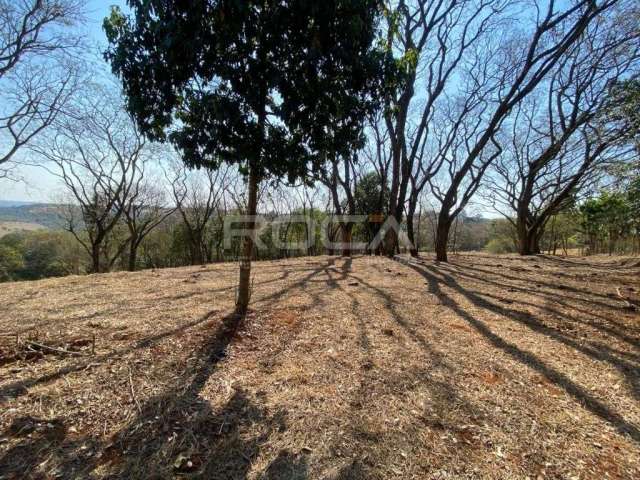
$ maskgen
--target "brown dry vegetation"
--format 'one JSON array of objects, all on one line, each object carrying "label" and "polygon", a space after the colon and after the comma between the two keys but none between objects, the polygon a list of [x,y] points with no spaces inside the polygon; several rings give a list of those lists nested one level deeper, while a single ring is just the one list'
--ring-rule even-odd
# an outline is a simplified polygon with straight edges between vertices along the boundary
[{"label": "brown dry vegetation", "polygon": [[46,227],[34,223],[20,222],[0,222],[0,239],[4,236],[9,234],[18,232],[31,231],[46,230]]},{"label": "brown dry vegetation", "polygon": [[[312,258],[257,264],[252,312],[236,331],[230,323],[237,274],[235,265],[66,278],[0,285],[0,478],[118,478],[295,479],[622,478],[640,478],[640,314],[618,296],[618,291],[633,303],[638,301],[640,265],[633,260],[495,256],[475,255],[455,256],[447,266],[427,259],[409,265],[381,258]],[[29,340],[74,354],[40,349]]]}]

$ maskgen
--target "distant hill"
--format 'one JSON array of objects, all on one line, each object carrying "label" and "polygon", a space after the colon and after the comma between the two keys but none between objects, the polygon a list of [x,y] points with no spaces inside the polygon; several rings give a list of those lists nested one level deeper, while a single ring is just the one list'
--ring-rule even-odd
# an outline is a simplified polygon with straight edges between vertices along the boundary
[{"label": "distant hill", "polygon": [[33,202],[20,201],[6,200],[0,200],[0,208],[9,207],[13,207],[29,205],[33,205],[35,203]]},{"label": "distant hill", "polygon": [[[0,222],[8,222],[34,224],[53,229],[57,229],[61,227],[61,220],[58,213],[61,206],[56,204],[30,204],[15,205],[16,202],[11,202],[1,201],[0,206]],[[7,205],[7,203],[13,203],[13,205]]]}]

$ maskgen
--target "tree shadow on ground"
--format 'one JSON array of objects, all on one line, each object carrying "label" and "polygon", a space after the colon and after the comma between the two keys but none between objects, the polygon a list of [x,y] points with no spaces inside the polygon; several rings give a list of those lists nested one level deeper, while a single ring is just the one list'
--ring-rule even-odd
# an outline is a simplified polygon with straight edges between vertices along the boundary
[{"label": "tree shadow on ground", "polygon": [[[497,334],[483,321],[475,317],[462,307],[449,295],[441,289],[440,285],[443,284],[460,294],[476,306],[516,321],[523,320],[512,311],[486,301],[479,295],[462,287],[455,279],[440,268],[422,263],[404,262],[412,269],[424,277],[428,284],[429,291],[438,295],[445,304],[490,342],[494,346],[513,358],[536,371],[571,396],[592,413],[604,420],[615,428],[618,432],[628,435],[636,442],[640,443],[640,430],[638,426],[629,422],[619,413],[612,410],[604,403],[572,380],[566,375],[550,366],[533,353],[529,352],[506,340]],[[528,321],[527,326],[536,326],[535,322]],[[554,338],[559,339],[558,334]]]},{"label": "tree shadow on ground", "polygon": [[[602,270],[608,273],[613,269],[616,269],[624,272],[638,270],[640,266],[640,259],[637,257],[630,257],[624,260],[608,259],[608,261],[593,265],[590,265],[590,268]],[[561,265],[565,267],[581,267],[585,266],[579,261],[572,260],[565,257],[560,257],[552,255],[543,254],[535,256],[548,263],[553,263]]]},{"label": "tree shadow on ground", "polygon": [[105,362],[111,359],[119,358],[138,349],[147,348],[154,344],[159,342],[176,334],[204,324],[210,320],[219,311],[215,310],[208,313],[202,317],[188,323],[182,324],[175,328],[161,332],[157,334],[143,338],[137,341],[131,346],[94,357],[90,357],[85,360],[76,362],[61,368],[55,372],[37,377],[27,378],[16,381],[0,387],[0,406],[9,398],[15,398],[27,394],[29,388],[42,384],[54,381],[71,373],[77,372]]},{"label": "tree shadow on ground", "polygon": [[[337,480],[367,480],[387,478],[389,465],[379,463],[381,459],[389,460],[389,445],[402,445],[407,436],[420,436],[425,425],[439,435],[450,435],[457,440],[456,446],[465,451],[470,433],[459,419],[463,417],[468,421],[478,423],[491,422],[491,412],[466,397],[454,378],[446,373],[452,371],[452,366],[444,359],[444,355],[422,334],[409,316],[403,313],[400,301],[385,286],[378,286],[352,271],[350,258],[329,282],[350,298],[350,311],[355,320],[356,332],[355,342],[360,351],[360,367],[354,387],[349,394],[349,404],[352,412],[349,416],[349,423],[344,429],[340,444],[331,447],[338,457],[348,459],[330,478]],[[381,428],[376,419],[386,418],[391,410],[386,410],[384,398],[391,393],[395,399],[408,399],[415,395],[425,399],[422,406],[414,407],[410,414],[415,416],[411,424]],[[405,367],[401,353],[406,349],[402,336],[393,332],[397,326],[426,356],[424,365]],[[381,302],[389,317],[391,328],[376,332],[380,327],[380,319],[372,316],[363,301]],[[390,364],[379,352],[380,333],[392,344],[397,342],[398,350],[394,353],[395,363]],[[429,461],[429,466],[423,465],[423,473],[436,469],[434,461]],[[337,280],[351,280],[355,282],[342,283]],[[363,298],[360,292],[367,292]],[[364,289],[353,288],[360,285]]]},{"label": "tree shadow on ground", "polygon": [[[331,257],[327,261],[315,265],[317,268],[301,270],[309,272],[308,274],[282,289],[263,297],[255,299],[256,305],[258,305],[262,308],[268,308],[274,305],[285,296],[292,291],[304,287],[306,284],[314,282],[316,277],[323,273],[327,273],[330,269],[335,267],[336,257]],[[322,304],[321,299],[318,295],[314,295],[314,303]]]},{"label": "tree shadow on ground", "polygon": [[[530,282],[537,287],[537,295],[555,295],[559,288],[563,291],[563,295],[569,299],[578,301],[583,300],[578,295],[588,295],[591,302],[605,308],[611,308],[610,299],[608,295],[582,289],[569,285],[558,283],[557,278],[545,281],[538,277]],[[504,282],[520,282],[524,279],[516,275],[506,273],[491,266],[485,265],[476,266],[476,265],[463,264],[459,266],[468,272],[475,272],[485,279],[489,276],[493,276],[501,278]],[[509,285],[509,287],[527,293],[531,293],[530,289],[523,288],[516,285]],[[558,271],[550,272],[544,272],[537,271],[538,274],[546,273],[548,275],[558,276]],[[519,272],[529,273],[529,270],[515,270]],[[454,263],[446,265],[458,267]],[[543,287],[551,291],[541,290]],[[598,298],[597,301],[594,297]]]},{"label": "tree shadow on ground", "polygon": [[[139,406],[138,415],[124,428],[107,440],[73,434],[59,420],[17,419],[2,436],[19,440],[0,457],[0,475],[10,478],[86,478],[100,470],[100,477],[112,479],[160,478],[191,478],[240,480],[246,478],[261,447],[272,433],[286,429],[286,415],[283,411],[270,412],[255,401],[242,389],[232,390],[224,406],[214,411],[210,403],[201,397],[201,392],[226,355],[227,349],[242,322],[241,318],[233,315],[225,318],[198,351],[196,363],[180,378],[176,379],[173,387]],[[307,477],[305,458],[282,452],[262,475],[264,479],[287,478],[303,479]]]},{"label": "tree shadow on ground", "polygon": [[292,453],[286,450],[281,450],[275,460],[271,462],[263,474],[259,476],[259,480],[304,480],[309,478],[309,472],[306,457]]},{"label": "tree shadow on ground", "polygon": [[[201,394],[207,383],[226,356],[227,349],[244,320],[232,314],[220,321],[214,318],[217,311],[212,311],[203,317],[169,330],[138,340],[131,346],[69,365],[47,375],[17,381],[0,388],[0,400],[26,395],[29,388],[54,381],[67,375],[126,355],[139,349],[148,348],[161,341],[189,329],[200,328],[208,339],[193,356],[196,363],[189,363],[183,375],[175,379],[171,388],[138,406],[138,413],[128,425],[108,439],[83,435],[65,425],[62,419],[19,417],[0,435],[0,439],[11,439],[11,446],[0,454],[0,478],[19,479],[86,478],[93,476],[110,479],[163,478],[189,478],[242,480],[247,477],[261,448],[272,434],[286,430],[286,414],[282,411],[271,412],[241,388],[230,391],[224,405],[215,409]],[[282,450],[257,478],[268,480],[283,479],[304,480],[309,476],[305,454]],[[298,281],[261,300],[263,306],[273,305],[293,288],[301,288],[319,274],[333,268],[336,258],[319,263]],[[276,279],[264,283],[286,280],[290,273],[286,272]],[[315,301],[322,301],[318,295],[314,295]]]},{"label": "tree shadow on ground", "polygon": [[439,350],[403,316],[399,310],[393,297],[383,289],[372,284],[360,276],[352,274],[349,277],[357,281],[371,291],[383,301],[386,309],[392,317],[395,323],[413,340],[419,344],[422,348],[433,360],[434,364],[449,369],[451,368],[446,361],[443,353]]},{"label": "tree shadow on ground", "polygon": [[[518,299],[518,304],[533,307],[563,318],[569,318],[572,322],[579,323],[598,330],[602,333],[614,336],[632,346],[636,349],[640,349],[639,327],[629,323],[625,324],[615,318],[620,311],[620,305],[595,301],[591,298],[578,297],[567,295],[566,286],[556,284],[548,287],[552,291],[540,290],[540,283],[535,282],[536,288],[528,288],[513,284],[513,281],[522,282],[522,278],[506,276],[498,272],[480,269],[465,265],[460,267],[439,265],[440,269],[461,278],[512,292],[525,294],[539,299],[546,302],[547,306],[531,303]],[[564,307],[583,315],[581,318],[570,316],[548,305]],[[609,311],[610,315],[601,315],[589,307],[595,304]],[[494,296],[495,301],[508,302],[512,299]],[[488,276],[494,276],[504,280],[490,280]],[[482,296],[492,297],[492,295],[482,292]],[[590,292],[581,292],[586,295]]]},{"label": "tree shadow on ground", "polygon": [[[27,394],[29,388],[54,381],[72,373],[81,371],[90,367],[102,364],[108,360],[120,358],[136,350],[149,347],[180,332],[201,326],[209,321],[219,310],[213,310],[202,317],[185,324],[181,324],[171,329],[138,340],[132,345],[122,349],[116,350],[67,365],[54,372],[37,377],[27,378],[15,381],[0,387],[0,406],[10,398],[16,398]],[[292,289],[300,288],[317,276],[335,265],[336,258],[331,258],[316,265],[317,268],[301,270],[311,272],[291,285],[256,301],[263,309],[275,304]],[[278,278],[260,283],[259,285],[264,285],[280,281],[284,281],[289,277],[290,272],[281,273]],[[208,292],[214,292],[231,291],[236,287],[230,286]],[[168,301],[172,297],[160,297],[154,301]],[[322,303],[320,296],[315,296],[315,300],[318,304]]]},{"label": "tree shadow on ground", "polygon": [[[595,360],[606,362],[615,368],[625,377],[633,395],[640,400],[640,371],[638,367],[637,360],[628,354],[615,354],[608,346],[595,345],[576,338],[565,332],[547,325],[540,319],[528,312],[503,306],[497,303],[514,303],[510,299],[496,294],[466,290],[461,287],[450,273],[471,281],[476,285],[489,285],[504,289],[512,286],[502,284],[477,275],[457,271],[451,272],[450,267],[440,266],[434,272],[445,276],[447,284],[465,295],[467,299],[477,306],[507,317],[525,326],[535,332],[543,335],[567,346]],[[612,319],[598,315],[586,309],[581,309],[558,298],[551,298],[546,295],[540,297],[546,301],[546,305],[539,305],[518,299],[516,304],[530,306],[556,318],[561,318],[563,323],[567,324],[571,323],[578,324],[595,329],[606,335],[610,335],[623,341],[636,350],[640,347],[640,340],[628,335],[626,326]],[[584,315],[581,319],[548,305],[552,302],[571,310],[575,310]],[[589,316],[596,316],[608,324],[602,324],[589,320]],[[607,305],[613,316],[619,311],[615,308]],[[530,295],[535,296],[541,296],[536,292],[532,292],[521,289]],[[578,299],[583,303],[588,300]],[[424,265],[425,269],[433,268]]]}]

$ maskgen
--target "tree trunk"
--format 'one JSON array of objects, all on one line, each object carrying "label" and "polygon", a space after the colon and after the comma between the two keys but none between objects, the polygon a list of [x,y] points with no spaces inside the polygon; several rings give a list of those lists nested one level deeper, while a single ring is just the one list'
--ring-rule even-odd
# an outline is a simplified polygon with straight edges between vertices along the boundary
[{"label": "tree trunk", "polygon": [[385,236],[382,243],[384,252],[388,257],[392,257],[399,252],[399,233],[394,227],[399,227],[403,219],[403,207],[397,206],[394,215],[393,210],[388,219],[395,220],[392,224],[392,228],[390,228],[385,232]]},{"label": "tree trunk", "polygon": [[238,292],[238,296],[236,306],[236,313],[240,315],[245,315],[247,311],[251,295],[251,287],[250,283],[251,277],[251,263],[254,247],[253,235],[255,228],[255,217],[257,210],[258,175],[255,166],[250,166],[248,186],[248,197],[247,214],[249,217],[249,221],[245,223],[245,227],[250,233],[244,236],[242,254],[240,260],[240,270]]},{"label": "tree trunk", "polygon": [[129,251],[128,264],[128,271],[132,272],[136,271],[137,263],[137,258],[138,242],[136,237],[132,237],[130,241]]},{"label": "tree trunk", "polygon": [[224,236],[224,232],[221,232],[219,237],[216,243],[216,249],[215,247],[216,253],[216,263],[220,263],[222,260],[222,244]]},{"label": "tree trunk", "polygon": [[200,230],[193,230],[189,229],[187,233],[188,237],[189,251],[191,265],[205,265],[205,258],[202,246],[202,239],[203,235]]},{"label": "tree trunk", "polygon": [[530,228],[527,224],[526,220],[520,217],[517,221],[518,251],[519,255],[526,256],[535,255],[541,253],[539,242],[541,233],[537,227]]},{"label": "tree trunk", "polygon": [[519,254],[523,256],[527,256],[536,255],[541,253],[539,242],[539,238],[537,232],[525,231],[527,232],[522,232],[518,231],[518,246]]},{"label": "tree trunk", "polygon": [[192,264],[195,265],[204,265],[205,263],[205,259],[203,251],[202,246],[199,242],[193,244]]},{"label": "tree trunk", "polygon": [[383,246],[382,246],[385,256],[392,257],[396,254],[398,245],[398,236],[396,230],[391,228],[385,232],[385,236],[382,242]]},{"label": "tree trunk", "polygon": [[[306,246],[306,256],[313,256],[314,246],[315,246],[315,242],[313,242],[311,237],[311,233],[308,227],[308,223],[306,221],[304,225],[305,231],[305,238],[307,243]],[[306,219],[306,212],[304,212],[305,217]]]},{"label": "tree trunk", "polygon": [[452,223],[450,219],[442,215],[440,215],[437,226],[435,242],[436,260],[442,262],[448,262],[448,257],[447,252],[449,235]]},{"label": "tree trunk", "polygon": [[101,273],[100,260],[100,246],[102,245],[97,244],[93,244],[92,247],[91,257],[92,259],[92,267],[91,272],[94,273]]},{"label": "tree trunk", "polygon": [[412,257],[418,257],[419,255],[417,246],[416,237],[414,230],[414,219],[417,203],[417,201],[410,197],[406,222],[407,220],[407,235],[410,242],[410,253]]},{"label": "tree trunk", "polygon": [[336,252],[333,246],[336,241],[337,236],[339,232],[339,225],[336,227],[333,223],[329,225],[326,233],[327,235],[330,246],[327,249],[327,255],[334,256]]},{"label": "tree trunk", "polygon": [[342,241],[343,245],[342,254],[343,257],[352,257],[351,245],[352,241],[352,236],[354,224],[350,222],[345,222],[340,224],[342,233]]}]

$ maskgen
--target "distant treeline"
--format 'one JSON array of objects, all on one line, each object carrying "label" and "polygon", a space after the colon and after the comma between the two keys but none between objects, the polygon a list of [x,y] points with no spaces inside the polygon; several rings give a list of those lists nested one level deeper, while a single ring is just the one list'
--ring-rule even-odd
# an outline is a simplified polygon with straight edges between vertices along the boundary
[{"label": "distant treeline", "polygon": [[[620,188],[604,191],[577,204],[569,204],[560,212],[550,217],[544,228],[540,241],[541,250],[551,254],[560,254],[567,255],[570,250],[579,249],[580,254],[585,255],[599,254],[640,255],[640,177],[636,177]],[[494,227],[490,240],[486,246],[487,250],[494,253],[518,252],[518,239],[516,225],[512,218],[493,222]]]},{"label": "distant treeline", "polygon": [[[130,264],[129,246],[130,236],[124,221],[118,223],[101,247],[102,264],[110,264],[102,271],[134,270],[156,268],[167,268],[221,262],[237,261],[239,256],[240,238],[232,238],[226,248],[223,240],[224,216],[219,212],[207,221],[202,228],[194,232],[192,217],[197,216],[198,211],[185,209],[186,222],[181,214],[174,211],[160,222],[143,240],[138,247],[134,265]],[[72,233],[59,228],[40,231],[25,231],[12,233],[0,238],[0,281],[34,280],[49,277],[92,273],[92,262],[89,254]],[[327,220],[327,214],[318,210],[296,211],[290,215],[304,215],[312,217],[316,232],[307,232],[304,223],[287,222],[286,216],[279,220],[277,226],[267,225],[260,234],[261,243],[267,248],[257,248],[255,254],[257,260],[270,260],[311,255],[338,254],[342,252],[328,249],[322,239],[321,225]],[[457,251],[482,250],[491,239],[495,222],[481,217],[461,217],[452,237],[452,250]],[[416,218],[418,248],[423,251],[432,251],[434,242],[433,217],[433,213]],[[370,242],[372,238],[371,226],[365,222],[353,226],[352,242]],[[37,219],[28,213],[31,209],[19,208],[21,222],[33,222]],[[286,244],[298,244],[306,241],[309,234],[308,250],[281,248]],[[339,242],[339,223],[327,233]],[[61,225],[62,219],[51,217],[47,223],[51,225]],[[5,213],[7,221],[16,221],[16,217],[9,216]],[[272,220],[276,218],[276,213],[264,216]],[[278,236],[280,241],[274,240],[274,234]],[[85,230],[82,235],[89,236]],[[49,211],[55,211],[52,205]]]},{"label": "distant treeline", "polygon": [[[224,246],[224,217],[239,212],[212,209],[203,221],[202,206],[197,202],[180,210],[167,210],[159,223],[144,236],[133,259],[130,254],[131,235],[125,220],[120,220],[100,246],[102,271],[166,268],[239,260],[240,238],[233,238]],[[567,208],[550,218],[539,244],[544,253],[564,255],[577,250],[582,254],[640,254],[640,207],[638,186],[632,183],[617,191],[607,191]],[[50,277],[89,273],[93,271],[92,259],[81,243],[90,233],[85,229],[76,235],[58,228],[44,231],[15,232],[0,238],[0,281],[32,280]],[[260,238],[264,248],[256,249],[255,255],[257,260],[270,260],[294,257],[344,253],[328,249],[323,241],[320,227],[330,214],[315,208],[294,209],[275,224],[269,224],[261,231]],[[491,253],[514,253],[518,251],[518,238],[514,219],[491,219],[461,215],[453,228],[449,247],[452,252],[485,250]],[[48,215],[46,224],[61,226],[64,222],[59,216],[64,209],[54,205],[34,206],[0,209],[7,220],[33,222]],[[416,248],[421,252],[433,252],[435,247],[437,212],[416,213],[414,223]],[[353,224],[351,242],[371,242],[380,225],[363,222]],[[312,218],[316,231],[308,232],[304,224],[286,219],[297,215]],[[340,242],[341,225],[336,221],[335,227],[328,230],[328,236]],[[309,238],[308,249],[286,249],[283,245],[305,242]],[[270,221],[278,217],[275,212],[264,216]],[[20,217],[10,217],[8,210],[19,213]]]}]

